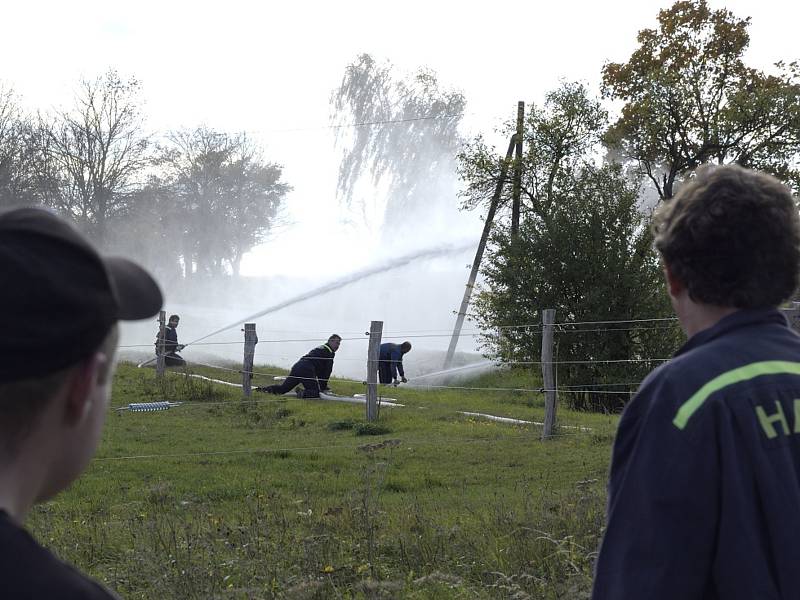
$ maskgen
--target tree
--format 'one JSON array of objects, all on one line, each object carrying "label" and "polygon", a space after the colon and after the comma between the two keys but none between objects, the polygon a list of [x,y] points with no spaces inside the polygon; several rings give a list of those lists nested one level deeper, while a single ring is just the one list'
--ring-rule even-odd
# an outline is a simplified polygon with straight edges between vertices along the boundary
[{"label": "tree", "polygon": [[[536,211],[522,222],[519,236],[513,239],[507,229],[496,230],[483,272],[484,281],[475,303],[477,319],[484,329],[493,332],[484,340],[490,355],[506,361],[538,361],[541,344],[539,328],[521,328],[517,325],[540,322],[542,308],[555,308],[560,321],[598,321],[590,326],[562,327],[556,335],[559,387],[567,390],[561,396],[572,408],[613,410],[626,401],[631,387],[616,385],[622,382],[636,382],[657,364],[643,360],[669,356],[677,346],[678,327],[658,322],[648,324],[602,323],[608,321],[668,316],[668,304],[645,216],[637,210],[638,186],[623,176],[619,165],[583,166],[573,173],[559,173],[558,194],[543,214]],[[603,362],[632,360],[641,362]]]},{"label": "tree", "polygon": [[444,181],[451,182],[455,167],[454,159],[462,140],[457,131],[466,102],[462,92],[450,89],[442,89],[433,70],[420,69],[412,77],[400,78],[390,63],[380,64],[369,54],[361,54],[346,70],[340,86],[332,95],[333,121],[338,128],[337,144],[345,150],[339,171],[338,191],[348,204],[352,202],[355,186],[361,176],[369,172],[375,185],[384,182],[388,185],[388,196],[383,223],[395,222],[406,214],[437,201],[442,195],[438,193]]},{"label": "tree", "polygon": [[23,114],[12,90],[0,85],[0,207],[36,204],[38,200],[32,164],[34,153],[30,144],[32,131],[29,117]]},{"label": "tree", "polygon": [[[607,113],[598,101],[590,97],[585,86],[579,83],[566,83],[546,95],[544,109],[531,105],[525,120],[524,138],[527,144],[523,158],[522,204],[525,210],[538,210],[541,214],[554,202],[557,192],[558,174],[563,171],[569,171],[587,163],[599,146],[603,128],[607,120]],[[458,172],[466,187],[462,193],[463,209],[472,209],[488,200],[497,184],[501,168],[496,158],[496,152],[486,144],[482,135],[467,143],[458,157]],[[500,206],[510,205],[512,182],[508,177],[500,199]],[[509,139],[516,130],[516,123],[508,122],[501,133]]]},{"label": "tree", "polygon": [[160,174],[153,174],[142,188],[132,191],[128,209],[108,222],[109,233],[106,245],[108,251],[116,254],[134,257],[149,268],[169,293],[169,284],[182,278],[183,270],[182,257],[184,226],[185,220],[182,207],[175,199],[172,187]]},{"label": "tree", "polygon": [[[560,321],[606,321],[667,316],[668,308],[657,257],[652,248],[647,216],[638,209],[639,182],[628,178],[620,165],[597,165],[600,138],[607,124],[606,112],[581,84],[569,83],[548,94],[542,108],[532,106],[525,120],[522,199],[522,220],[518,237],[512,237],[505,226],[497,225],[482,271],[483,279],[475,303],[476,320],[489,334],[482,338],[487,355],[507,361],[539,361],[539,328],[519,325],[541,322],[540,309],[555,308]],[[557,335],[558,361],[611,361],[663,357],[675,348],[676,332],[599,323],[588,331],[578,328],[565,328]],[[579,408],[616,408],[628,395],[599,393],[600,386],[628,381],[652,368],[652,364],[602,362],[558,365],[559,387],[584,386],[565,395],[568,403]],[[465,181],[465,206],[476,206],[497,184],[498,161],[482,139],[475,139],[460,156],[460,172]],[[510,204],[511,182],[503,189],[503,202]]]},{"label": "tree", "polygon": [[211,276],[224,274],[229,270],[238,276],[242,256],[263,239],[275,221],[280,205],[291,187],[280,180],[282,173],[280,165],[263,161],[260,151],[246,136],[221,133],[202,127],[195,130],[174,132],[169,137],[169,146],[164,149],[163,158],[172,192],[180,210],[169,219],[179,220],[183,245],[182,255],[185,275],[188,277],[195,273]]},{"label": "tree", "polygon": [[93,81],[83,80],[73,108],[69,111],[60,112],[53,118],[40,120],[37,137],[41,189],[49,192],[49,203],[74,219],[100,245],[105,244],[108,222],[128,210],[134,194],[143,184],[150,161],[148,153],[149,141],[143,130],[143,119],[138,104],[139,84],[135,79],[124,80],[113,70]]},{"label": "tree", "polygon": [[776,64],[777,74],[769,75],[745,65],[742,57],[749,44],[749,18],[739,19],[726,9],[710,10],[705,0],[686,0],[659,12],[657,29],[643,29],[638,36],[639,46],[626,63],[608,63],[603,69],[604,93],[610,98],[624,102],[620,117],[607,131],[606,142],[638,165],[639,170],[653,182],[661,198],[668,199],[673,196],[675,183],[702,164],[735,162],[744,166],[763,170],[800,189],[800,71],[797,62]]}]

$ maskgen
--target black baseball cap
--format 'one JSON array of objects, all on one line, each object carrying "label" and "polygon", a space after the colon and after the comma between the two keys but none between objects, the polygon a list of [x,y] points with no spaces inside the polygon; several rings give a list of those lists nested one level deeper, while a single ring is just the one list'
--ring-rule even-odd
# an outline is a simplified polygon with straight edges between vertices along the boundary
[{"label": "black baseball cap", "polygon": [[119,257],[102,257],[82,234],[66,221],[47,210],[38,208],[19,208],[0,212],[0,382],[9,382],[46,374],[75,364],[98,349],[113,325],[119,320],[134,320],[152,317],[161,309],[163,298],[157,283],[142,267],[127,259]]}]

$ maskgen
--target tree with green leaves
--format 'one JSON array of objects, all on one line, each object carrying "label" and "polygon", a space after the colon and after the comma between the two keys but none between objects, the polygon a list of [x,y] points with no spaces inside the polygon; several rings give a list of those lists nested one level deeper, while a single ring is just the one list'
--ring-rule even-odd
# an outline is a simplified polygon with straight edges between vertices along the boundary
[{"label": "tree with green leaves", "polygon": [[348,205],[352,203],[357,183],[362,176],[369,175],[374,185],[386,184],[388,191],[384,220],[385,224],[396,223],[408,214],[429,204],[447,200],[440,192],[444,182],[451,182],[455,167],[454,159],[462,141],[458,128],[465,106],[465,98],[460,91],[442,88],[434,72],[423,68],[408,77],[399,76],[391,63],[380,63],[368,54],[363,54],[347,67],[339,88],[332,94],[333,123],[337,128],[337,145],[344,150],[339,171],[338,192]]},{"label": "tree with green leaves", "polygon": [[659,12],[657,29],[643,29],[638,36],[639,46],[626,63],[607,63],[602,70],[605,96],[623,103],[620,117],[608,130],[604,140],[637,166],[653,183],[662,199],[672,198],[676,183],[703,163],[723,164],[732,162],[771,173],[798,190],[800,186],[800,65],[796,62],[776,64],[774,75],[747,66],[742,58],[750,42],[748,31],[750,18],[739,18],[726,9],[711,10],[705,0],[685,0]]},{"label": "tree with green leaves", "polygon": [[[541,322],[541,309],[555,308],[559,322],[599,321],[594,327],[562,327],[556,335],[557,361],[625,361],[667,356],[675,349],[677,330],[667,323],[665,330],[602,322],[669,316],[657,257],[652,248],[647,216],[639,210],[639,182],[628,178],[620,165],[598,165],[601,136],[608,124],[606,112],[580,83],[568,83],[547,94],[542,107],[532,106],[525,119],[522,165],[522,220],[518,236],[512,237],[507,226],[512,184],[507,181],[500,198],[506,214],[497,222],[482,272],[483,280],[474,303],[475,319],[489,334],[484,337],[484,351],[491,357],[513,362],[539,361],[541,343],[539,327],[520,327]],[[630,387],[614,387],[609,384],[634,381],[653,367],[650,363],[600,362],[558,365],[559,387],[579,386],[562,395],[563,400],[577,408],[617,408],[627,397]],[[459,156],[460,172],[466,184],[463,196],[468,208],[484,201],[497,184],[499,166],[495,152],[479,137]],[[509,137],[516,124],[507,124]]]},{"label": "tree with green leaves", "polygon": [[[523,178],[521,191],[523,211],[545,211],[558,192],[558,176],[560,172],[573,170],[592,161],[592,153],[599,150],[603,128],[607,122],[607,113],[598,100],[591,97],[585,86],[579,83],[566,83],[546,95],[544,107],[529,106],[524,125]],[[497,160],[497,153],[480,135],[466,144],[458,156],[458,173],[466,186],[462,194],[462,208],[470,210],[488,202],[497,184],[503,164]],[[511,203],[512,181],[507,177],[500,199],[500,208],[509,209]],[[516,132],[516,123],[508,121],[500,132],[507,140]]]}]

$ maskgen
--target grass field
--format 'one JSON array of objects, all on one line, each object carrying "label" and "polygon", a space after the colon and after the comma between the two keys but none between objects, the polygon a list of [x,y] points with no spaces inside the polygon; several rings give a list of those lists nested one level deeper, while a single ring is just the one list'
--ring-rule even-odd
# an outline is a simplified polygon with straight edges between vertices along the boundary
[{"label": "grass field", "polygon": [[[560,411],[558,437],[540,442],[541,427],[509,425],[461,415],[460,410],[542,421],[543,395],[529,392],[391,389],[389,393],[406,407],[382,408],[377,428],[365,425],[363,405],[253,394],[253,402],[242,402],[241,390],[171,373],[160,383],[152,370],[121,363],[116,375],[112,406],[159,400],[182,401],[181,407],[155,413],[110,412],[103,442],[88,472],[70,490],[32,512],[28,523],[34,534],[61,557],[81,567],[126,598],[517,598],[588,598],[592,562],[603,524],[606,474],[617,417]],[[538,387],[542,385],[528,372],[487,375],[466,384],[471,387]],[[334,392],[345,394],[364,391],[361,384],[331,381]],[[216,378],[238,381],[239,375],[232,371],[193,369]]]}]

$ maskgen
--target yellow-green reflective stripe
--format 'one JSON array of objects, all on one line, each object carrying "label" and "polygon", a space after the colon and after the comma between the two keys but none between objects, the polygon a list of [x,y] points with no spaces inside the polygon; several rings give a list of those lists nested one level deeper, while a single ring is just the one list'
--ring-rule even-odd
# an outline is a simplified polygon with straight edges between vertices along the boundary
[{"label": "yellow-green reflective stripe", "polygon": [[721,374],[704,385],[681,406],[673,420],[673,424],[680,429],[684,429],[692,415],[698,410],[710,395],[728,386],[760,376],[787,373],[800,375],[800,363],[784,361],[764,361],[750,364]]}]

